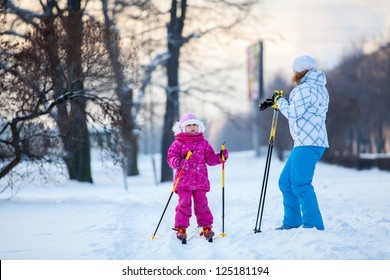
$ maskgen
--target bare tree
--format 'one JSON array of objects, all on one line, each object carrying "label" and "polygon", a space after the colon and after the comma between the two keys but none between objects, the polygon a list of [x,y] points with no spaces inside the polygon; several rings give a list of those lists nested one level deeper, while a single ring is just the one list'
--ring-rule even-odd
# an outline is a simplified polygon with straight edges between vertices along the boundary
[{"label": "bare tree", "polygon": [[[52,0],[48,0],[46,4],[41,1],[42,14],[20,8],[15,6],[12,1],[8,1],[6,13],[15,16],[15,21],[21,22],[29,28],[35,29],[37,37],[39,36],[40,41],[35,40],[34,36],[24,37],[29,39],[33,47],[40,48],[44,51],[41,61],[43,65],[48,65],[48,72],[50,73],[53,84],[53,88],[56,97],[62,96],[64,92],[70,91],[80,94],[84,94],[84,76],[82,62],[82,53],[83,27],[82,18],[83,12],[80,6],[80,0],[73,0],[69,1],[65,9],[61,9],[56,1]],[[69,101],[70,108],[67,108],[65,104],[61,104],[58,108],[55,118],[63,136],[64,150],[65,148],[64,158],[69,174],[70,179],[79,181],[92,182],[90,163],[90,146],[86,121],[86,116],[85,112],[86,102],[83,98]],[[65,32],[55,28],[59,26],[55,19],[61,20],[61,26]],[[5,32],[16,34],[12,29]]]},{"label": "bare tree", "polygon": [[[230,29],[245,18],[251,7],[258,1],[203,1],[203,5],[199,4],[189,5],[190,1],[182,0],[183,1],[172,0],[169,11],[170,17],[167,27],[167,47],[169,54],[169,58],[166,64],[167,71],[166,104],[163,128],[162,143],[161,182],[172,181],[172,171],[166,162],[167,154],[169,147],[173,140],[173,135],[171,129],[175,121],[179,116],[179,98],[181,90],[179,78],[180,62],[180,56],[182,47],[193,39],[197,39],[208,34],[219,31],[225,31]],[[219,22],[207,20],[216,15],[209,12],[214,9],[220,11],[224,9],[229,9],[229,13],[233,14],[232,20],[228,21],[224,21],[223,13],[217,14],[223,19]],[[184,33],[185,23],[190,20],[193,24],[198,21],[202,23],[197,27],[198,31]],[[192,18],[188,16],[189,10],[193,10]],[[204,17],[207,13],[211,17]],[[211,25],[210,22],[217,22]]]},{"label": "bare tree", "polygon": [[[116,84],[115,91],[120,102],[121,122],[120,126],[123,142],[124,149],[123,154],[124,154],[123,163],[126,175],[139,175],[137,160],[138,150],[138,145],[137,138],[134,132],[135,130],[135,124],[132,112],[133,110],[133,86],[129,86],[125,76],[124,70],[125,68],[121,59],[121,52],[119,44],[119,30],[116,25],[115,18],[115,6],[111,17],[109,16],[109,12],[107,0],[102,0],[103,13],[104,17],[104,40],[109,56],[113,70]],[[117,5],[126,5],[126,3],[118,0]],[[134,53],[134,51],[130,49],[130,53]],[[132,84],[136,84],[134,80]]]},{"label": "bare tree", "polygon": [[[110,73],[106,71],[108,55],[103,47],[103,28],[96,22],[92,20],[83,21],[80,6],[80,1],[70,1],[67,9],[59,8],[56,1],[48,1],[45,6],[42,1],[43,14],[39,14],[16,7],[9,0],[7,12],[9,16],[14,15],[13,23],[8,24],[11,29],[1,31],[1,43],[2,49],[0,56],[1,83],[2,87],[0,104],[5,111],[4,117],[8,120],[2,131],[4,136],[10,127],[12,134],[11,141],[3,141],[6,145],[11,146],[15,157],[12,164],[6,164],[1,173],[5,175],[21,160],[18,145],[21,136],[13,132],[22,122],[34,120],[38,123],[37,117],[43,115],[49,115],[54,119],[59,131],[64,152],[62,157],[67,166],[70,179],[92,182],[92,178],[90,170],[90,147],[87,126],[88,118],[96,124],[98,120],[103,125],[111,122],[113,131],[117,123],[115,100],[104,97],[100,98],[96,95],[108,89]],[[101,117],[87,110],[88,103],[95,103],[105,115]],[[18,33],[16,29],[12,29],[16,22],[21,22],[29,27],[29,31],[25,33]],[[84,89],[84,81],[89,85],[89,89]],[[21,113],[29,118],[20,118]]]},{"label": "bare tree", "polygon": [[[68,168],[70,179],[85,182],[92,182],[91,168],[90,163],[90,143],[88,135],[86,108],[86,101],[82,99],[78,99],[70,102],[70,110],[69,114],[59,114],[60,122],[68,122],[68,135],[65,147],[67,155],[64,159]],[[84,94],[84,79],[82,63],[83,62],[82,53],[83,27],[83,11],[81,8],[81,0],[68,0],[67,11],[68,15],[63,18],[67,37],[65,50],[67,54],[66,63],[68,79],[68,90],[74,91]]]},{"label": "bare tree", "polygon": [[362,53],[353,53],[343,59],[339,66],[329,72],[329,84],[331,95],[329,110],[328,127],[331,147],[327,157],[330,160],[341,160],[346,157],[353,157],[358,158],[361,153],[385,153],[389,152],[390,143],[388,139],[390,124],[388,117],[388,110],[387,105],[390,101],[388,93],[390,89],[390,84],[388,78],[390,74],[390,49],[389,45],[385,45],[372,54],[366,55]]}]

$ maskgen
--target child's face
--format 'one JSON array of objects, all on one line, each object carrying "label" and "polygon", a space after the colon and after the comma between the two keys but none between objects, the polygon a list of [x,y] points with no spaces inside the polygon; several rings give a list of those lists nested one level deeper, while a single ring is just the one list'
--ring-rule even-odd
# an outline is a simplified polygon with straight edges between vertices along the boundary
[{"label": "child's face", "polygon": [[196,124],[188,124],[190,125],[186,125],[185,128],[185,132],[188,133],[198,133],[199,130],[199,126]]}]

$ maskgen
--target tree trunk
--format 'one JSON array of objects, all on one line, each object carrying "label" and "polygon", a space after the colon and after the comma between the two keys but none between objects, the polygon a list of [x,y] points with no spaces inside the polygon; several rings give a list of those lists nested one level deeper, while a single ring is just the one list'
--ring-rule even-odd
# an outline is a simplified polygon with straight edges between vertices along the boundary
[{"label": "tree trunk", "polygon": [[116,91],[119,96],[120,101],[121,115],[122,120],[121,123],[121,133],[124,145],[123,153],[125,170],[127,176],[134,176],[139,175],[137,160],[138,156],[138,141],[136,136],[134,133],[134,121],[131,114],[133,105],[133,100],[132,96],[133,90],[123,84],[123,87],[118,87]]},{"label": "tree trunk", "polygon": [[179,63],[180,49],[183,44],[182,32],[184,25],[186,10],[186,1],[180,1],[180,12],[177,14],[177,1],[172,0],[170,15],[171,14],[170,22],[167,27],[168,37],[168,51],[170,55],[167,64],[168,85],[166,91],[167,96],[163,130],[162,145],[161,179],[161,182],[173,181],[172,171],[167,162],[167,153],[170,146],[174,139],[172,128],[175,120],[178,120],[179,116]]},{"label": "tree trunk", "polygon": [[163,134],[162,141],[162,160],[161,165],[162,167],[161,182],[172,181],[173,177],[172,170],[167,163],[167,153],[170,146],[174,140],[174,136],[172,130],[175,120],[178,120],[179,116],[179,92],[178,87],[179,79],[178,75],[179,59],[179,49],[172,46],[169,48],[171,56],[167,63],[168,81],[167,96],[165,113],[164,120]]},{"label": "tree trunk", "polygon": [[114,27],[108,15],[107,0],[102,1],[104,18],[105,22],[104,29],[105,44],[108,51],[111,63],[114,73],[117,86],[116,89],[116,93],[120,101],[121,117],[121,133],[124,145],[123,150],[123,162],[125,170],[127,176],[132,176],[139,175],[138,164],[138,141],[136,136],[134,133],[134,120],[132,115],[133,103],[133,90],[125,83],[125,76],[123,71],[124,67],[120,59],[120,52],[118,42],[119,41],[118,36],[114,32]]},{"label": "tree trunk", "polygon": [[[92,182],[90,163],[90,146],[86,122],[85,105],[85,101],[81,100],[71,101],[71,109],[69,112],[65,103],[57,106],[57,114],[52,115],[59,127],[64,148],[64,154],[63,159],[66,165],[69,175],[69,179],[84,182]],[[54,23],[55,17],[50,15],[44,19],[45,26],[43,34],[46,42],[45,49],[50,67],[54,90],[57,98],[67,91],[76,91],[83,92],[81,61],[82,14],[78,11],[70,11],[69,17],[64,23],[68,31],[68,42],[67,51],[68,55],[67,62],[67,69],[70,88],[66,88],[66,82],[62,71],[60,65],[58,38],[56,34],[56,28]]]},{"label": "tree trunk", "polygon": [[[69,117],[70,130],[69,128],[70,135],[65,135],[69,140],[67,147],[65,161],[68,168],[70,179],[82,182],[88,182],[92,183],[90,160],[90,145],[87,125],[86,108],[86,101],[82,99],[78,99],[70,102],[70,110]],[[67,70],[69,86],[68,90],[82,95],[84,92],[82,73],[82,53],[81,49],[83,32],[82,13],[80,9],[80,0],[68,0],[68,6],[69,14],[65,23],[68,36],[67,44]]]}]

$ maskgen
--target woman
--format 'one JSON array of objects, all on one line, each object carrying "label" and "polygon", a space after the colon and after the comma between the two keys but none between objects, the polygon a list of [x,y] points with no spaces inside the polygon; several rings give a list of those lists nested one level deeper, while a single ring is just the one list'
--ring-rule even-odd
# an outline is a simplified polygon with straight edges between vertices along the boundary
[{"label": "woman", "polygon": [[326,87],[326,78],[324,73],[316,70],[316,61],[310,56],[304,55],[296,58],[293,63],[292,68],[294,73],[292,79],[296,86],[291,92],[288,100],[277,92],[270,98],[261,103],[260,110],[264,110],[269,107],[276,105],[282,114],[288,119],[289,125],[290,133],[294,141],[294,146],[281,174],[279,180],[279,187],[283,195],[284,217],[282,226],[276,228],[279,230],[286,230],[303,226],[303,228],[315,228],[318,230],[324,230],[324,226],[316,195],[312,183],[316,164],[320,159],[325,151],[329,146],[325,121],[328,109],[329,97]]}]

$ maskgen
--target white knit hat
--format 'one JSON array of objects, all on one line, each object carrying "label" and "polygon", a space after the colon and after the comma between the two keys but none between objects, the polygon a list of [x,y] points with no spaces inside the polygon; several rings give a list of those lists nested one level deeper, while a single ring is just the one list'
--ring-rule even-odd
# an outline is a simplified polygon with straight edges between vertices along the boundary
[{"label": "white knit hat", "polygon": [[185,126],[192,124],[195,124],[199,126],[199,132],[204,132],[205,130],[205,125],[193,114],[188,113],[184,115],[183,115],[180,120],[179,122],[176,122],[172,129],[175,135],[181,132],[184,132],[185,130]]},{"label": "white knit hat", "polygon": [[303,55],[298,57],[293,61],[292,68],[294,72],[301,72],[305,70],[309,70],[314,69],[317,67],[317,63],[315,59],[310,56],[306,55]]}]

